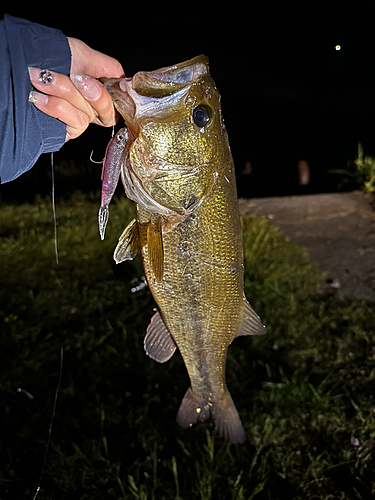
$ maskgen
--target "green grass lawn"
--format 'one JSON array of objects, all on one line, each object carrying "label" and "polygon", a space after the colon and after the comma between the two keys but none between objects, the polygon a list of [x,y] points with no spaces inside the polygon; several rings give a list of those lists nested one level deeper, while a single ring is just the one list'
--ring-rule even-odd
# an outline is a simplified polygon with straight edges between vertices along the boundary
[{"label": "green grass lawn", "polygon": [[[33,498],[40,481],[60,371],[60,355],[63,348],[62,381],[56,404],[56,412],[38,500],[53,499],[200,499],[369,499],[375,496],[375,304],[342,300],[326,287],[323,273],[310,262],[306,250],[287,240],[262,218],[245,217],[243,221],[245,250],[245,283],[247,296],[268,327],[268,335],[258,338],[240,337],[228,350],[227,382],[248,436],[245,445],[230,445],[215,436],[211,422],[183,431],[174,419],[189,382],[185,367],[178,353],[166,364],[160,365],[144,355],[143,338],[155,305],[148,288],[132,293],[143,273],[140,259],[115,266],[112,256],[119,236],[134,214],[132,204],[123,198],[113,200],[105,242],[100,241],[96,222],[100,196],[76,194],[70,199],[57,202],[59,265],[55,261],[52,209],[49,200],[37,199],[34,204],[0,205],[0,327],[1,333],[0,368],[0,447],[0,498]],[[18,387],[32,395],[31,399]]]}]

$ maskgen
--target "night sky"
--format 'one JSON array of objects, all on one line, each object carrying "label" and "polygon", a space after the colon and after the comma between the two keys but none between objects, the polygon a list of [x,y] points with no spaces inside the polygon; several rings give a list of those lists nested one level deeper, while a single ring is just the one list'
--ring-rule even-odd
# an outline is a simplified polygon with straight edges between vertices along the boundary
[{"label": "night sky", "polygon": [[[375,155],[375,71],[374,67],[375,41],[370,3],[332,1],[321,4],[301,2],[297,10],[294,5],[283,2],[241,3],[242,8],[236,8],[237,3],[226,2],[222,8],[211,2],[185,2],[171,7],[163,3],[115,2],[78,4],[79,15],[72,11],[72,4],[58,12],[59,5],[34,4],[29,10],[10,4],[3,11],[42,24],[61,29],[65,35],[80,38],[89,45],[118,59],[129,77],[139,70],[151,70],[183,61],[201,53],[209,56],[211,73],[221,93],[223,111],[238,176],[247,161],[252,163],[251,184],[245,194],[255,196],[299,193],[296,164],[301,159],[308,161],[311,171],[311,185],[304,191],[319,192],[334,190],[338,180],[326,172],[332,168],[346,168],[347,161],[356,157],[358,140],[363,142],[365,153]],[[92,125],[84,136],[66,145],[59,154],[62,158],[87,159],[93,147],[108,142],[109,132]],[[80,13],[84,9],[90,12],[86,17]]]}]

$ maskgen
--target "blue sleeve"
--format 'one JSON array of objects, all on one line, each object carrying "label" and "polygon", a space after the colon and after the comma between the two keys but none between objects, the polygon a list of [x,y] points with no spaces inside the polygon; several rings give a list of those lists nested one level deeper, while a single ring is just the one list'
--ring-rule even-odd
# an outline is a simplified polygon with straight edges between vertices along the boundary
[{"label": "blue sleeve", "polygon": [[32,103],[28,102],[28,97],[32,87],[28,73],[28,66],[51,70],[64,74],[70,73],[71,56],[68,40],[61,31],[30,22],[26,20],[5,15],[4,20],[0,20],[0,184],[13,180],[30,169],[42,153],[58,151],[64,143],[66,134],[65,124],[54,118],[48,116],[38,110]]}]

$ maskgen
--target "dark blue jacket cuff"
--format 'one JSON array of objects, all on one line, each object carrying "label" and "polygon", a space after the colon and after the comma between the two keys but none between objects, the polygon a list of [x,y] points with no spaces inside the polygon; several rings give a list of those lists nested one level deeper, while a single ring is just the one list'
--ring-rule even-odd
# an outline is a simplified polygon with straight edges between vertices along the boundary
[{"label": "dark blue jacket cuff", "polygon": [[4,21],[0,20],[0,179],[0,183],[11,181],[30,169],[42,153],[58,151],[65,142],[66,130],[65,124],[54,118],[48,116],[38,110],[28,99],[29,94],[32,89],[28,73],[28,66],[51,70],[64,74],[70,74],[71,54],[67,38],[61,31],[7,15],[4,15]]}]

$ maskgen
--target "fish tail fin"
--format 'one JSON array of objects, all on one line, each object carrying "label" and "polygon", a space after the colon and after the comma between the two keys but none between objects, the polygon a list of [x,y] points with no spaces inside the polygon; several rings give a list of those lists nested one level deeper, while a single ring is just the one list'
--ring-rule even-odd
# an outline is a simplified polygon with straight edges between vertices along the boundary
[{"label": "fish tail fin", "polygon": [[191,387],[189,387],[183,399],[178,412],[177,417],[177,423],[183,427],[190,427],[199,421],[203,421],[207,420],[210,416],[210,411],[206,401],[198,396],[192,391]]},{"label": "fish tail fin", "polygon": [[242,443],[246,440],[245,432],[240,419],[239,415],[228,390],[226,389],[222,398],[216,403],[212,405],[211,412],[212,417],[215,424],[215,428],[221,437],[232,443]]},{"label": "fish tail fin", "polygon": [[199,421],[203,422],[211,416],[215,424],[215,428],[221,437],[233,443],[241,443],[245,441],[245,433],[238,413],[228,390],[226,389],[222,398],[217,402],[210,403],[192,392],[190,386],[184,397],[178,412],[177,419],[178,424],[184,427],[190,427]]}]

